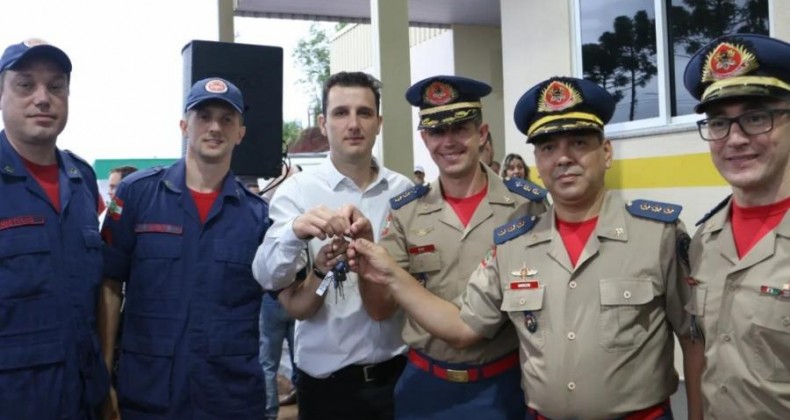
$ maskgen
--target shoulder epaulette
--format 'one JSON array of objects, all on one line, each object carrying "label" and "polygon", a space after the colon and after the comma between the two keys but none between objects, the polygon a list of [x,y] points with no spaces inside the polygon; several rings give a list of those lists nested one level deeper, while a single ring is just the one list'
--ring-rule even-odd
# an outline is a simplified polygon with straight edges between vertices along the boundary
[{"label": "shoulder epaulette", "polygon": [[698,226],[704,223],[711,217],[727,205],[733,195],[728,195],[724,200],[719,203],[712,209],[707,213],[698,221],[696,222],[695,226]]},{"label": "shoulder epaulette", "polygon": [[147,178],[158,174],[164,170],[164,167],[160,166],[155,166],[136,171],[128,175],[124,179],[124,183],[130,183],[135,182],[141,179]]},{"label": "shoulder epaulette", "polygon": [[239,197],[243,194],[265,202],[265,200],[259,195],[249,190],[239,177],[234,177],[234,181],[236,182],[237,194]]},{"label": "shoulder epaulette", "polygon": [[531,182],[520,178],[507,178],[504,182],[506,186],[510,191],[519,195],[531,201],[538,202],[543,201],[547,195],[547,190],[546,190]]},{"label": "shoulder epaulette", "polygon": [[496,228],[493,233],[493,237],[495,245],[500,245],[529,231],[534,227],[536,218],[535,216],[526,216],[507,223]]},{"label": "shoulder epaulette", "polygon": [[627,211],[634,216],[669,223],[677,221],[682,210],[682,206],[674,204],[639,199],[641,200],[635,200],[626,204]]},{"label": "shoulder epaulette", "polygon": [[390,200],[391,209],[395,210],[400,208],[416,199],[421,197],[427,194],[430,189],[430,184],[426,185],[416,185],[410,188],[404,192],[394,197]]},{"label": "shoulder epaulette", "polygon": [[90,168],[93,170],[91,165],[85,160],[81,157],[73,152],[69,150],[63,150],[63,152],[69,155],[69,157],[78,162]]}]

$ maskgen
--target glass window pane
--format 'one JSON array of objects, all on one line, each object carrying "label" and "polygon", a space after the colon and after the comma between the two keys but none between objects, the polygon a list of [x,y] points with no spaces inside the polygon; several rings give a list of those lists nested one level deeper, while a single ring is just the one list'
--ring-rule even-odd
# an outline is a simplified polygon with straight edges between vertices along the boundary
[{"label": "glass window pane", "polygon": [[693,107],[697,101],[690,96],[683,85],[683,72],[691,56],[700,48],[718,36],[733,33],[750,33],[769,34],[768,11],[768,0],[666,0],[670,2],[667,7],[669,31],[669,43],[672,54],[669,58],[670,88],[672,116],[694,114]]},{"label": "glass window pane", "polygon": [[618,101],[612,122],[623,122],[655,117],[659,116],[655,18],[654,13],[654,0],[580,0],[580,4],[583,76],[605,87]]}]

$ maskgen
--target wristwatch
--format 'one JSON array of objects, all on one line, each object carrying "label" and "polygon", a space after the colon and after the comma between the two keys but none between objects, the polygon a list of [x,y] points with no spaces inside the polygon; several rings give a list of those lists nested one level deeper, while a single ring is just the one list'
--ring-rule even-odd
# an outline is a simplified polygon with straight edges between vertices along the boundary
[{"label": "wristwatch", "polygon": [[313,265],[312,271],[318,278],[322,279],[326,277],[327,273],[322,272],[316,265]]}]

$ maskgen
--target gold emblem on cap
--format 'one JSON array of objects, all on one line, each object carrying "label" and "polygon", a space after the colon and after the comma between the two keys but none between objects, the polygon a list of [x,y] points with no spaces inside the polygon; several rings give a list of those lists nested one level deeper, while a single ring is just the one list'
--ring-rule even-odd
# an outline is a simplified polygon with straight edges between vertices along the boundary
[{"label": "gold emblem on cap", "polygon": [[444,105],[458,98],[458,93],[456,89],[449,84],[439,81],[433,81],[425,90],[423,96],[423,101],[431,105]]},{"label": "gold emblem on cap", "polygon": [[708,55],[703,69],[702,82],[711,82],[718,81],[746,74],[758,68],[759,66],[755,56],[743,46],[729,43],[723,42],[711,51]]},{"label": "gold emblem on cap", "polygon": [[214,79],[207,82],[205,86],[205,91],[212,93],[224,93],[228,91],[228,85],[223,81],[218,79]]},{"label": "gold emblem on cap", "polygon": [[538,101],[538,112],[555,112],[564,110],[572,107],[582,102],[583,100],[581,95],[571,84],[556,80],[553,81],[542,91]]}]

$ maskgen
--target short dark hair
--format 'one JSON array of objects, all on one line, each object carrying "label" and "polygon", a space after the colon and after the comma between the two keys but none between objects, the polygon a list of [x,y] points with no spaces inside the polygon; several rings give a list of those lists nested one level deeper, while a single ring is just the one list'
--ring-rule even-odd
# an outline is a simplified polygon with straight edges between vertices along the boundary
[{"label": "short dark hair", "polygon": [[373,92],[375,100],[377,114],[379,114],[380,106],[381,88],[382,84],[378,79],[364,72],[339,72],[329,76],[324,85],[322,93],[322,113],[325,117],[327,113],[327,107],[328,95],[331,88],[335,86],[368,88]]},{"label": "short dark hair", "polygon": [[110,173],[119,173],[121,177],[121,179],[123,179],[132,173],[136,172],[138,169],[133,166],[125,165],[123,166],[116,167],[112,169],[111,169]]}]

